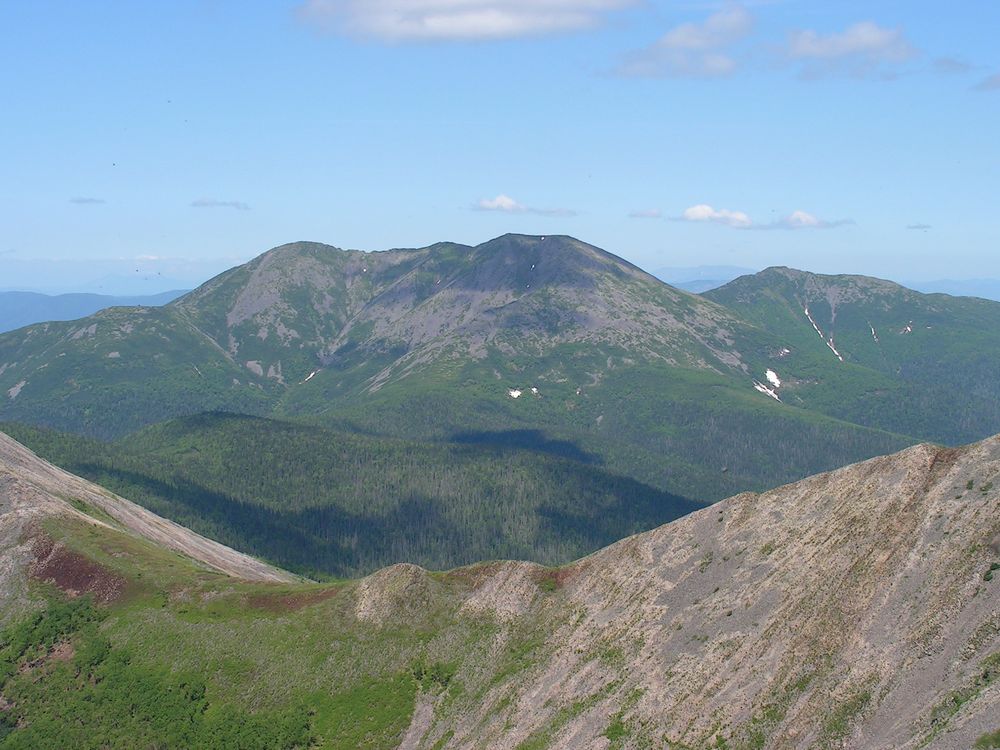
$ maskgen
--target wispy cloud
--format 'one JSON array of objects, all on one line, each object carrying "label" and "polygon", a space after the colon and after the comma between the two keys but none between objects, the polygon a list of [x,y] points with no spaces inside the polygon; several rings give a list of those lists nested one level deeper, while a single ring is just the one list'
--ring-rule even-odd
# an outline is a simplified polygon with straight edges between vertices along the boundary
[{"label": "wispy cloud", "polygon": [[300,17],[327,30],[386,41],[491,40],[577,31],[598,27],[604,22],[607,13],[638,4],[638,0],[306,0],[297,8]]},{"label": "wispy cloud", "polygon": [[860,76],[877,74],[892,76],[894,67],[919,55],[918,51],[905,37],[901,29],[883,27],[871,21],[864,21],[852,25],[843,31],[824,34],[811,30],[794,31],[789,37],[785,51],[788,60],[802,65],[802,75],[808,79],[839,73]]},{"label": "wispy cloud", "polygon": [[69,199],[69,202],[76,205],[102,205],[106,203],[104,199],[92,197],[74,197]]},{"label": "wispy cloud", "polygon": [[952,75],[966,73],[972,70],[973,66],[968,62],[952,57],[941,57],[936,59],[932,62],[932,66],[935,71],[939,73]]},{"label": "wispy cloud", "polygon": [[629,218],[640,219],[659,219],[663,217],[662,211],[658,209],[645,209],[641,210],[637,210],[631,211],[628,215]]},{"label": "wispy cloud", "polygon": [[755,223],[746,212],[721,208],[717,209],[707,204],[698,204],[687,209],[673,220],[682,221],[718,224],[741,230],[789,230],[812,229],[828,229],[853,224],[853,220],[845,219],[833,221],[824,220],[802,210],[797,210],[778,220],[763,224]]},{"label": "wispy cloud", "polygon": [[933,227],[927,224],[921,223],[907,225],[907,230],[916,230],[925,231],[929,230]]},{"label": "wispy cloud", "polygon": [[737,69],[738,63],[732,48],[748,36],[753,28],[754,20],[750,12],[740,5],[731,5],[713,14],[701,23],[690,22],[674,27],[650,46],[632,53],[616,70],[619,75],[645,77],[717,77],[731,74]]},{"label": "wispy cloud", "polygon": [[974,86],[974,90],[981,91],[991,91],[1000,90],[1000,72],[987,77]]},{"label": "wispy cloud", "polygon": [[250,210],[250,206],[244,202],[236,201],[229,201],[205,198],[193,200],[190,206],[194,208],[222,208],[233,209],[242,211],[246,211]]},{"label": "wispy cloud", "polygon": [[577,215],[576,211],[564,208],[556,208],[552,209],[531,207],[521,203],[505,194],[499,194],[495,198],[481,199],[472,206],[473,210],[499,212],[518,214],[530,214],[555,217],[572,217]]}]

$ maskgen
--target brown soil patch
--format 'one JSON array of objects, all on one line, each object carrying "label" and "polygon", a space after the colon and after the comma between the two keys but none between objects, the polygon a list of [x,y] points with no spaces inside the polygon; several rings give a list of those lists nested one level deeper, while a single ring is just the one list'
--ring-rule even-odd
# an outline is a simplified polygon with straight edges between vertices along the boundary
[{"label": "brown soil patch", "polygon": [[30,570],[32,577],[53,584],[70,596],[74,597],[85,594],[92,594],[97,602],[105,604],[122,599],[128,583],[125,578],[76,552],[70,550],[45,535],[36,539],[33,549],[34,560]]},{"label": "brown soil patch", "polygon": [[271,612],[289,612],[296,611],[332,598],[340,592],[341,587],[333,586],[321,590],[288,594],[266,593],[252,595],[248,599],[249,605],[255,608]]}]

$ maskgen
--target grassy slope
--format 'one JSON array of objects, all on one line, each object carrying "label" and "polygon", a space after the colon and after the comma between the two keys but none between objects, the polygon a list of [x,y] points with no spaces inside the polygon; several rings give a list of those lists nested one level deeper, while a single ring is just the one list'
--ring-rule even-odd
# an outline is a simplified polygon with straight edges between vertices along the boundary
[{"label": "grassy slope", "polygon": [[2,429],[47,459],[213,538],[296,570],[316,575],[358,575],[401,560],[440,570],[484,559],[517,558],[552,564],[569,561],[630,534],[668,522],[701,506],[594,466],[540,452],[486,446],[419,443],[337,432],[293,423],[231,415],[201,415],[153,427],[112,446],[76,436],[8,424]]},{"label": "grassy slope", "polygon": [[[449,617],[455,592],[465,583],[442,575],[417,607],[376,627],[356,619],[347,591],[337,586],[251,586],[193,567],[189,562],[129,536],[68,521],[51,521],[45,531],[129,582],[124,599],[96,607],[86,598],[66,601],[56,589],[35,583],[34,593],[49,604],[0,633],[0,748],[174,748],[197,747],[283,748],[395,748],[410,721],[418,690],[442,695],[446,701],[466,700],[511,666],[509,656],[491,657],[488,645],[496,623],[485,619]],[[460,664],[466,673],[462,683],[450,679]],[[530,624],[517,631],[530,643]]]}]

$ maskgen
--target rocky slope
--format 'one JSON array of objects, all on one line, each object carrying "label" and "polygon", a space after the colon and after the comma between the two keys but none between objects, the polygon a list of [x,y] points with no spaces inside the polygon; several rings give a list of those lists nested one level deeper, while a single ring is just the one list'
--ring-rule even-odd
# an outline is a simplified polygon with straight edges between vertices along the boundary
[{"label": "rocky slope", "polygon": [[[967,748],[1000,726],[1000,446],[1000,436],[959,450],[922,445],[760,494],[743,494],[555,570],[525,563],[487,563],[436,575],[411,565],[395,565],[363,580],[328,587],[229,583],[176,571],[161,596],[123,606],[110,597],[108,618],[101,632],[140,662],[205,675],[209,716],[229,701],[257,712],[298,705],[318,746],[355,747],[362,741],[345,727],[364,725],[366,747],[445,748]],[[0,687],[25,726],[9,736],[32,731],[32,717],[89,689],[85,674],[50,696],[30,669]],[[126,579],[140,569],[147,582],[160,562],[138,557],[105,559]],[[20,566],[8,531],[3,557],[10,570]],[[238,665],[237,694],[229,695],[230,663]],[[31,463],[31,458],[9,444],[3,455]],[[63,503],[46,492],[30,503]],[[96,723],[103,708],[89,708]]]},{"label": "rocky slope", "polygon": [[86,566],[65,553],[64,549],[52,543],[45,533],[43,524],[55,518],[73,519],[138,537],[183,555],[214,570],[248,581],[290,582],[297,579],[293,576],[196,534],[181,526],[159,517],[139,506],[43,461],[30,451],[0,432],[0,564],[0,618],[18,601],[23,601],[26,590],[25,570],[50,568],[62,558],[68,570],[59,572],[73,577],[73,568]]}]

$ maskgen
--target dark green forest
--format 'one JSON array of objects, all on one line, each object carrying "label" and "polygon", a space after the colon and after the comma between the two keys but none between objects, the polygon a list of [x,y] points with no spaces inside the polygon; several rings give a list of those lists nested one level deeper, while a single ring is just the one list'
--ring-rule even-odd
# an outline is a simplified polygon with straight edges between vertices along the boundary
[{"label": "dark green forest", "polygon": [[205,414],[156,425],[115,444],[22,425],[2,424],[0,428],[47,460],[216,540],[301,573],[318,578],[360,576],[392,563],[411,562],[433,569],[445,569],[487,559],[527,559],[550,565],[568,562],[628,535],[663,524],[702,506],[583,462],[512,447],[416,442],[346,433],[294,423],[233,414]]}]

